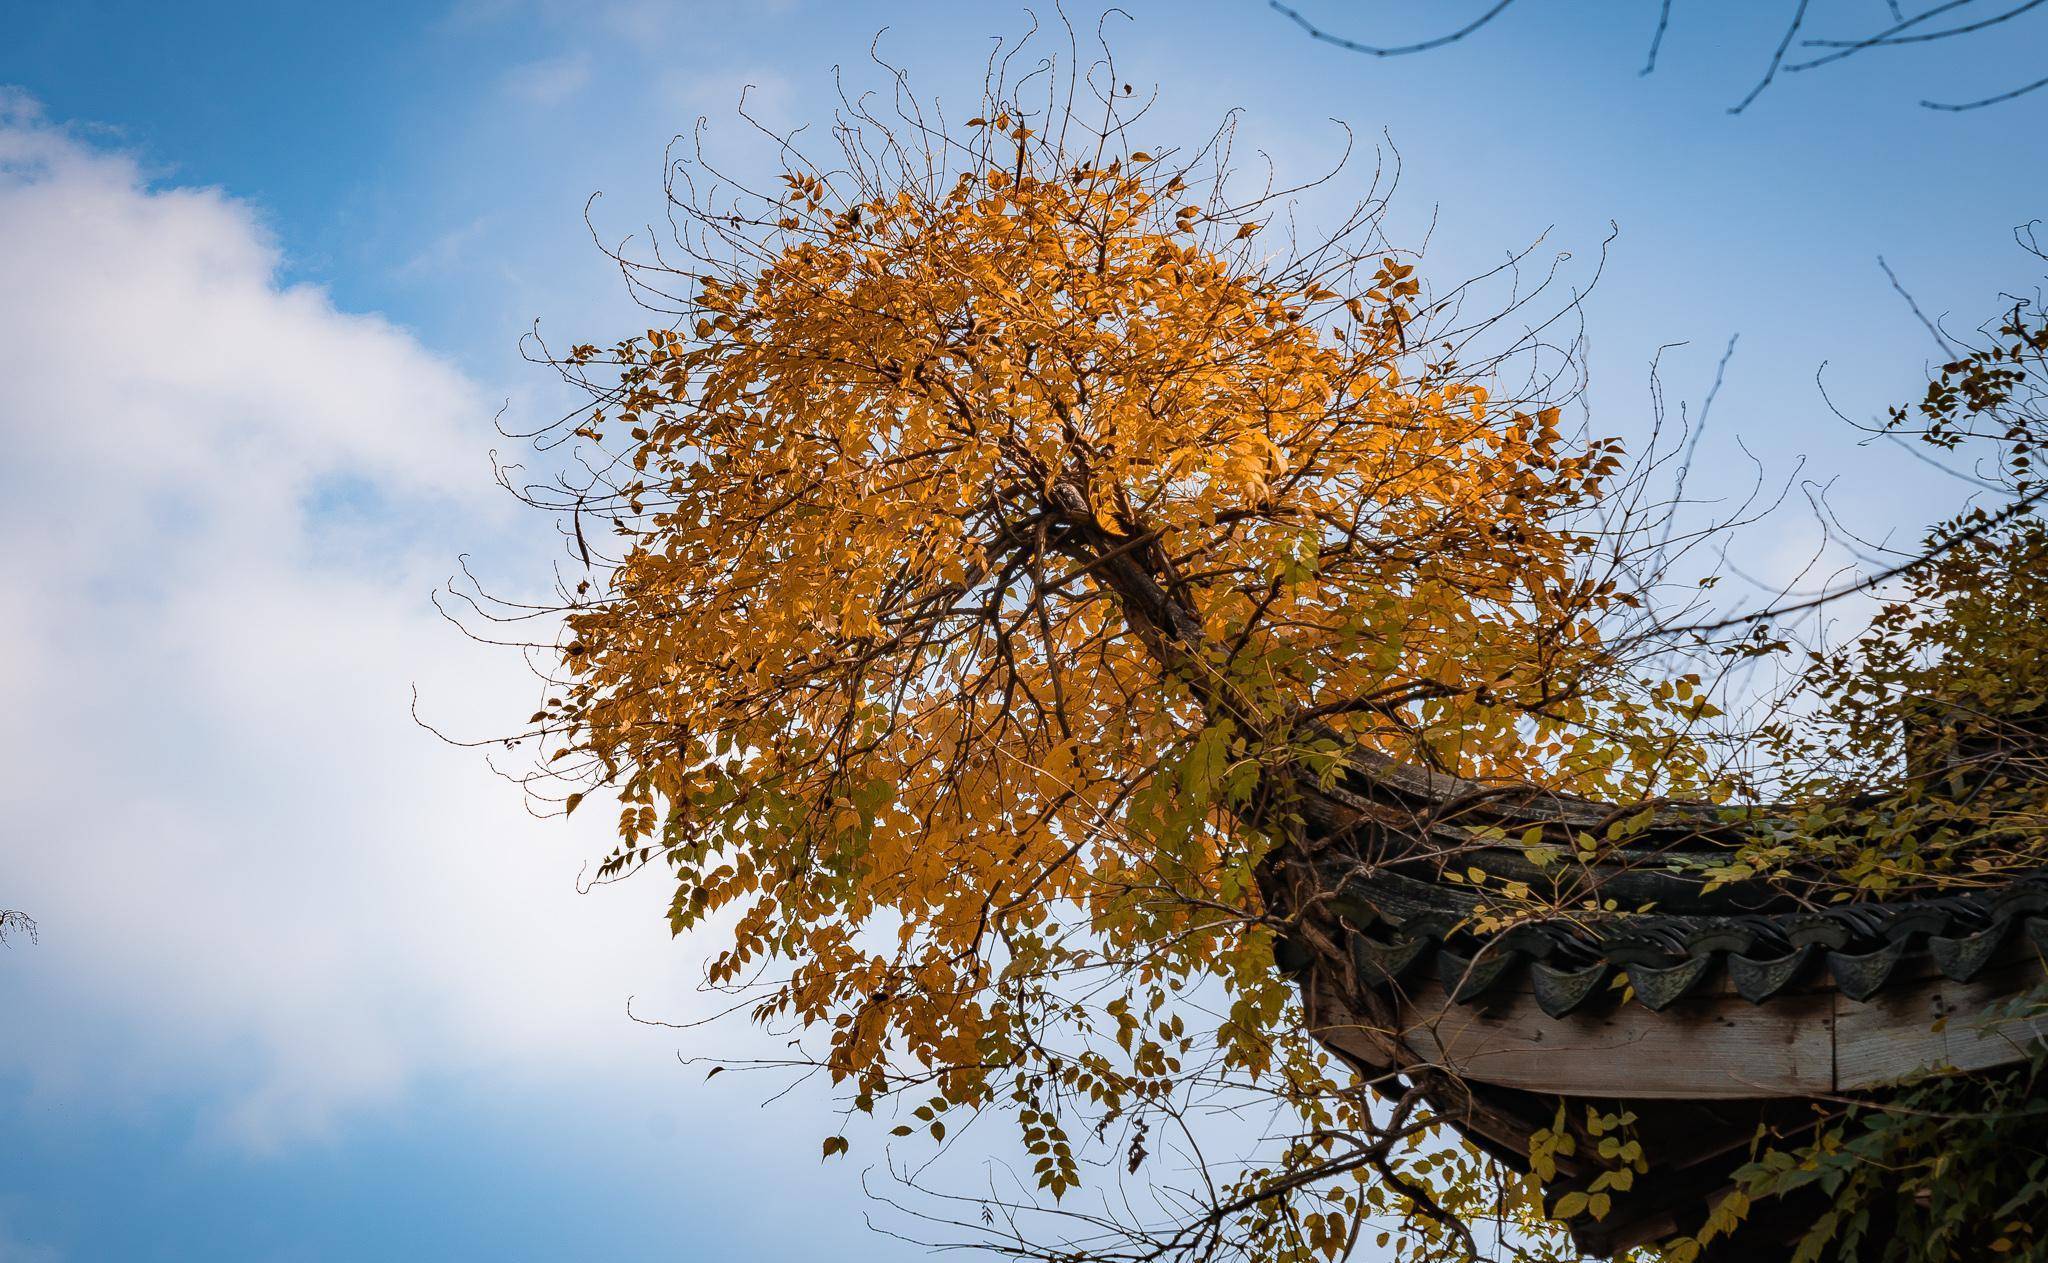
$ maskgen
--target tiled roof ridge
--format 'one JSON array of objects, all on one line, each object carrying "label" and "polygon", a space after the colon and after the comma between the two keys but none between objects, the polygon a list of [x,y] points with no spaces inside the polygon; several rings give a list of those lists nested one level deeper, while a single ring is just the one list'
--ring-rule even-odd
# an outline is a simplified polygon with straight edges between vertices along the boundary
[{"label": "tiled roof ridge", "polygon": [[1472,1003],[1526,977],[1541,1010],[1556,1018],[1621,995],[1614,978],[1624,970],[1635,1000],[1657,1012],[1726,973],[1737,995],[1759,1004],[1828,975],[1841,994],[1858,1001],[1880,992],[1908,961],[1929,961],[1945,978],[1968,983],[2019,940],[2048,956],[2048,871],[2021,875],[1994,889],[1922,894],[1890,901],[1847,902],[1817,909],[1795,905],[1734,912],[1692,911],[1563,916],[1524,922],[1494,933],[1475,933],[1469,922],[1479,903],[1478,894],[1384,869],[1344,879],[1334,902],[1362,983],[1384,988],[1409,987],[1433,974],[1455,1002]]}]

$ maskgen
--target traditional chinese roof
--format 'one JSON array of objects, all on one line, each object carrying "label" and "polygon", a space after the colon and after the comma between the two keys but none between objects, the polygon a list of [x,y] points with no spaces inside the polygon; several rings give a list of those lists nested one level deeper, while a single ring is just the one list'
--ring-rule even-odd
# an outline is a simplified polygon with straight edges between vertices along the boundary
[{"label": "traditional chinese roof", "polygon": [[[1389,870],[1346,881],[1336,903],[1362,983],[1403,988],[1432,975],[1455,1003],[1474,1003],[1509,985],[1532,991],[1541,1010],[1552,1018],[1624,1000],[1615,976],[1625,970],[1628,996],[1651,1011],[1662,1011],[1681,997],[1725,981],[1744,999],[1756,1004],[1825,978],[1852,1001],[1874,996],[1893,977],[1939,975],[1968,983],[2019,939],[2048,955],[2048,875],[2033,875],[1990,890],[1810,909],[1780,897],[1781,907],[1729,912],[1651,912],[1528,920],[1498,933],[1482,934],[1472,927],[1483,896]],[[1639,871],[1634,886],[1649,884],[1654,875]],[[1498,856],[1478,868],[1503,867]],[[1698,890],[1697,878],[1677,880]]]},{"label": "traditional chinese roof", "polygon": [[[1278,964],[1297,975],[1316,1036],[1364,1072],[1421,1075],[1436,1085],[1432,1099],[1465,1137],[1511,1167],[1527,1170],[1530,1139],[1572,1097],[1623,1103],[1633,1113],[1650,1168],[1602,1221],[1571,1221],[1579,1248],[1601,1258],[1696,1228],[1764,1126],[1796,1139],[1853,1092],[1878,1092],[1927,1067],[1984,1072],[2022,1058],[2048,1036],[2048,1018],[2017,1000],[2038,982],[2048,950],[2048,870],[1977,879],[1972,889],[1929,888],[1850,900],[1822,868],[1720,882],[1747,843],[1801,834],[1799,811],[1730,811],[1699,803],[1603,804],[1524,786],[1488,787],[1370,755],[1336,784],[1304,796],[1307,843],[1273,865],[1265,887],[1299,915],[1297,938],[1276,945]],[[1729,1259],[1782,1257],[1815,1213],[1812,1189],[1756,1213],[1727,1245]],[[1560,1160],[1544,1191],[1551,1199],[1595,1187],[1598,1165]]]}]

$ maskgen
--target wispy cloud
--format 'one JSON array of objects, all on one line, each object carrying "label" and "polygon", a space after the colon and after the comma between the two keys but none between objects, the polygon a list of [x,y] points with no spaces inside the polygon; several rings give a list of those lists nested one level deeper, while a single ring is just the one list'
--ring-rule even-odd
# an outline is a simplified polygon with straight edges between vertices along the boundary
[{"label": "wispy cloud", "polygon": [[578,52],[529,62],[513,68],[505,75],[504,86],[508,95],[527,104],[544,107],[559,106],[574,98],[589,82],[592,68],[591,57],[586,53]]},{"label": "wispy cloud", "polygon": [[786,75],[764,68],[710,72],[674,72],[663,75],[657,83],[660,102],[682,116],[706,115],[723,123],[732,119],[734,111],[743,108],[748,116],[773,131],[786,131],[796,124],[793,107],[797,93]]}]

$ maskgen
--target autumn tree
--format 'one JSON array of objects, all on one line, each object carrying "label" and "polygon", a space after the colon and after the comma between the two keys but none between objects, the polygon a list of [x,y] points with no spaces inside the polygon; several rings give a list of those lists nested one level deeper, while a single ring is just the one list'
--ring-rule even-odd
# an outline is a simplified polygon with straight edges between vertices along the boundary
[{"label": "autumn tree", "polygon": [[[1673,558],[1703,535],[1671,532],[1658,461],[1562,421],[1574,380],[1546,336],[1542,289],[1482,314],[1469,286],[1434,293],[1381,234],[1377,199],[1313,241],[1290,231],[1290,189],[1236,191],[1227,129],[1193,151],[1136,147],[1142,103],[1106,58],[1077,72],[993,63],[979,116],[951,125],[898,84],[894,114],[847,102],[834,161],[813,163],[783,136],[780,185],[752,191],[695,157],[674,167],[680,258],[621,259],[630,280],[666,317],[646,334],[549,357],[592,401],[544,439],[578,442],[581,475],[517,490],[562,517],[573,563],[546,701],[531,722],[570,811],[598,792],[620,810],[607,879],[654,867],[674,883],[671,926],[714,945],[708,981],[744,996],[757,1020],[793,1026],[858,1118],[823,1151],[938,1141],[980,1112],[1011,1116],[1024,1168],[1014,1187],[941,1201],[989,1247],[1046,1258],[1332,1259],[1374,1240],[1400,1257],[1574,1257],[1536,1180],[1451,1131],[1462,1097],[1451,1075],[1412,1065],[1377,1074],[1332,1055],[1278,953],[1344,952],[1319,938],[1332,894],[1310,878],[1370,833],[1455,876],[1481,817],[1440,817],[1449,783],[1466,813],[1547,802],[1656,830],[1670,810],[1696,825],[1753,790],[1728,764],[1717,699],[1730,667],[1770,651],[1760,618],[1704,618],[1697,587],[1673,597]],[[1601,915],[1526,886],[1488,916]],[[1224,1161],[1202,1147],[1218,1128],[1238,1148]],[[1767,882],[1774,856],[1753,852],[1746,871]],[[2029,860],[2023,840],[1990,867]]]}]

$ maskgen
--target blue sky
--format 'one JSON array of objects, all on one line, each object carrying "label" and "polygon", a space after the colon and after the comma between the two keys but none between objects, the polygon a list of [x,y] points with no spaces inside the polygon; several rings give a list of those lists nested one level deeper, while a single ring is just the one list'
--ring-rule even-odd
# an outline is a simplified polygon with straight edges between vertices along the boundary
[{"label": "blue sky", "polygon": [[[835,63],[857,82],[873,34],[926,92],[967,104],[991,35],[1021,30],[1021,7],[999,4],[478,0],[444,4],[75,3],[0,7],[0,426],[4,426],[0,648],[20,665],[0,743],[0,902],[37,915],[42,941],[0,949],[0,1262],[118,1259],[904,1259],[914,1248],[864,1231],[860,1174],[880,1142],[857,1134],[854,1161],[817,1162],[830,1098],[808,1087],[764,1106],[769,1089],[678,1064],[684,1055],[772,1047],[738,1026],[688,1034],[634,1024],[624,1010],[699,1016],[692,947],[668,942],[654,887],[575,892],[602,822],[534,822],[475,752],[444,748],[413,725],[408,707],[470,735],[518,722],[532,694],[516,663],[462,641],[428,601],[465,553],[513,586],[542,575],[552,536],[491,488],[492,414],[543,412],[554,400],[515,344],[528,325],[595,342],[634,330],[636,318],[582,222],[615,241],[658,214],[662,145],[701,113],[741,169],[762,163],[728,113],[742,86],[778,125],[828,118]],[[1784,4],[1680,5],[1656,75],[1638,77],[1654,6],[1529,0],[1476,38],[1432,56],[1377,62],[1309,42],[1254,0],[1131,1],[1111,26],[1126,79],[1159,86],[1156,147],[1188,140],[1239,106],[1245,139],[1290,175],[1318,172],[1342,144],[1333,116],[1402,158],[1392,235],[1414,242],[1434,223],[1425,273],[1455,280],[1537,240],[1583,283],[1611,230],[1617,232],[1586,312],[1592,425],[1640,434],[1659,346],[1670,405],[1698,406],[1729,336],[1742,336],[1700,453],[1705,486],[1742,487],[1752,452],[1775,474],[1831,478],[1842,518],[1867,534],[1911,533],[1968,488],[1882,445],[1859,446],[1822,403],[1816,373],[1848,415],[1866,418],[1919,383],[1933,346],[1876,266],[1882,254],[1928,310],[1968,329],[2033,282],[2010,230],[2048,209],[2037,137],[2048,95],[1960,116],[1916,106],[2036,78],[2048,20],[1932,56],[1871,55],[1778,84],[1740,118],[1728,114],[1767,60]],[[1753,573],[1787,575],[1819,537],[1797,512],[1744,542]],[[1407,6],[1306,5],[1309,14],[1366,36],[1427,33]],[[1875,0],[1815,3],[1814,29],[1862,30]]]}]

